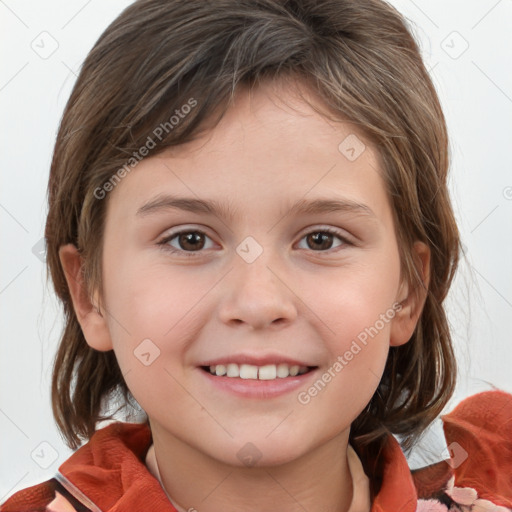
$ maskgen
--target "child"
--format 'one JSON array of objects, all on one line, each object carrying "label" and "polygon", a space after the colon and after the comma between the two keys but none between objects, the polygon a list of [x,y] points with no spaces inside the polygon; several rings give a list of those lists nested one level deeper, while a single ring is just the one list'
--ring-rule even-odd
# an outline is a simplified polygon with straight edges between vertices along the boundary
[{"label": "child", "polygon": [[[323,511],[510,510],[512,506],[512,396],[498,391],[471,396],[443,419],[449,457],[411,474],[395,433],[406,451],[443,409],[453,392],[456,367],[443,303],[458,264],[459,237],[446,187],[448,160],[446,127],[438,98],[415,43],[400,15],[384,1],[242,0],[198,1],[140,0],[125,10],[100,38],[85,61],[63,116],[51,167],[46,235],[48,267],[66,313],[66,324],[55,363],[52,388],[54,416],[72,449],[87,441],[60,468],[54,479],[14,494],[0,510],[97,511]],[[148,417],[141,424],[115,421],[101,428],[97,423],[137,401]]]}]

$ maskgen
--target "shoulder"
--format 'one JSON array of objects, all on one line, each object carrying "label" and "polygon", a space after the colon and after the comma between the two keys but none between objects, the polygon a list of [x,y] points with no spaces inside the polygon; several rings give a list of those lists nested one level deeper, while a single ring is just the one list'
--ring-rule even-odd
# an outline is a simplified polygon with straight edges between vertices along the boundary
[{"label": "shoulder", "polygon": [[3,512],[20,511],[45,511],[47,506],[55,497],[55,487],[53,479],[40,484],[24,489],[16,493],[0,506],[0,510]]},{"label": "shoulder", "polygon": [[54,478],[49,480],[22,490],[16,493],[0,505],[0,512],[92,512],[78,501]]},{"label": "shoulder", "polygon": [[443,460],[437,463],[413,472],[413,476],[419,492],[420,497],[434,499],[444,495],[447,502],[466,510],[463,506],[469,506],[468,510],[478,509],[499,511],[512,509],[512,395],[502,391],[486,391],[469,397],[460,402],[451,412],[442,416],[442,420],[447,449]]},{"label": "shoulder", "polygon": [[445,435],[450,455],[450,463],[454,470],[455,481],[458,486],[474,488],[478,493],[479,497],[500,498],[506,506],[512,507],[512,395],[501,391],[490,391],[477,394],[464,400],[450,413],[442,417]]},{"label": "shoulder", "polygon": [[[60,467],[54,478],[31,487],[18,491],[0,505],[0,512],[37,512],[84,512],[98,512],[101,500],[110,499],[117,492],[116,498],[121,499],[126,488],[149,474],[141,460],[151,441],[151,434],[148,425],[115,422],[96,431],[89,441],[72,454]],[[109,493],[105,493],[105,489],[109,489]]]}]

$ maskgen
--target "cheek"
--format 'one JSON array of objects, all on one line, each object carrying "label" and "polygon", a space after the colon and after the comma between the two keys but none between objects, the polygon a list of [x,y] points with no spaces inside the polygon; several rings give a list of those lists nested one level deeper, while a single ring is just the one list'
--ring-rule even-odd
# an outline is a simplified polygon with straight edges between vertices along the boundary
[{"label": "cheek", "polygon": [[[304,300],[318,315],[320,320],[318,324],[324,334],[323,343],[329,354],[329,361],[326,367],[321,368],[319,379],[311,389],[301,390],[305,393],[299,397],[299,403],[307,404],[314,401],[321,410],[329,410],[329,421],[339,422],[339,415],[355,418],[372,396],[380,381],[385,365],[389,349],[391,323],[395,317],[399,306],[395,303],[400,271],[398,253],[391,251],[387,257],[382,256],[372,261],[354,265],[330,274],[328,279],[311,278],[311,282],[302,282],[302,290],[313,290],[316,283],[316,293],[309,293]],[[331,407],[333,403],[343,403],[343,410]]]},{"label": "cheek", "polygon": [[396,298],[399,281],[399,267],[398,256],[385,259],[380,257],[378,261],[367,262],[351,265],[325,274],[325,278],[319,273],[303,278],[301,284],[302,300],[314,313],[318,312],[318,317],[323,325],[323,330],[330,341],[330,349],[338,354],[348,349],[352,340],[358,339],[363,343],[371,331],[371,339],[389,340],[390,322],[396,314]]},{"label": "cheek", "polygon": [[183,325],[189,325],[189,318],[194,316],[196,307],[218,279],[216,274],[197,271],[189,267],[180,267],[172,268],[163,264],[145,263],[139,256],[139,260],[127,258],[113,266],[106,280],[105,289],[109,292],[106,296],[106,303],[114,320],[111,324],[112,330],[123,338],[129,333],[132,338],[151,337],[160,340],[171,334],[174,338],[183,329]]},{"label": "cheek", "polygon": [[109,326],[115,354],[128,386],[141,405],[146,402],[160,383],[165,382],[174,396],[180,396],[180,388],[173,389],[176,385],[169,372],[180,380],[179,362],[184,361],[191,341],[195,339],[204,322],[205,297],[218,279],[218,275],[211,272],[201,275],[190,268],[171,269],[167,266],[146,264],[133,258],[116,259],[116,264],[110,267],[105,289],[109,292],[105,297],[105,304],[109,312]]},{"label": "cheek", "polygon": [[381,281],[366,278],[353,274],[345,277],[343,286],[331,286],[317,305],[322,314],[323,344],[328,352],[328,360],[325,366],[321,367],[317,379],[309,388],[300,390],[297,400],[309,412],[316,410],[324,423],[332,425],[333,432],[342,425],[347,425],[355,419],[368,403],[378,386],[384,370],[389,350],[391,322],[398,311],[393,301],[395,289],[384,285]]}]

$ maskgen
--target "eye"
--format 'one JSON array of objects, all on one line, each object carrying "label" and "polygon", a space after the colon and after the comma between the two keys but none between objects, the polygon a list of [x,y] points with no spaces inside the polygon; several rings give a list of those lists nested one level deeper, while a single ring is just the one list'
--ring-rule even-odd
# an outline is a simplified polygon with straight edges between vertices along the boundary
[{"label": "eye", "polygon": [[[209,249],[213,248],[213,241],[204,232],[199,230],[189,229],[169,234],[157,243],[164,250],[181,254],[185,256],[197,256],[193,253],[200,253],[202,249]],[[346,245],[352,245],[340,231],[332,228],[322,228],[310,232],[301,238],[300,242],[305,241],[306,245],[298,248],[312,250],[316,252],[325,252],[338,247]]]},{"label": "eye", "polygon": [[[318,252],[324,252],[330,249],[345,245],[351,245],[351,243],[344,237],[342,233],[337,230],[330,228],[323,228],[307,233],[300,241],[305,240],[307,247],[298,247],[300,248],[311,249]],[[336,239],[340,242],[336,245],[333,245]]]},{"label": "eye", "polygon": [[[209,237],[204,232],[197,230],[185,230],[170,234],[157,243],[165,250],[167,250],[173,253],[182,253],[187,256],[194,256],[193,252],[201,252],[201,249],[207,249],[212,248],[213,243]],[[210,245],[206,244],[210,240]]]}]

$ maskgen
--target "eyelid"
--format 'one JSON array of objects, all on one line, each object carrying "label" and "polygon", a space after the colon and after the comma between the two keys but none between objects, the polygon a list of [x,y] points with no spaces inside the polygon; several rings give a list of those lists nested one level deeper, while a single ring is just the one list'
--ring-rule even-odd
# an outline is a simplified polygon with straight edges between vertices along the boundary
[{"label": "eyelid", "polygon": [[165,230],[164,234],[159,236],[159,240],[166,238],[172,237],[183,232],[200,232],[204,234],[208,235],[208,228],[204,227],[200,225],[194,225],[182,224]]}]

